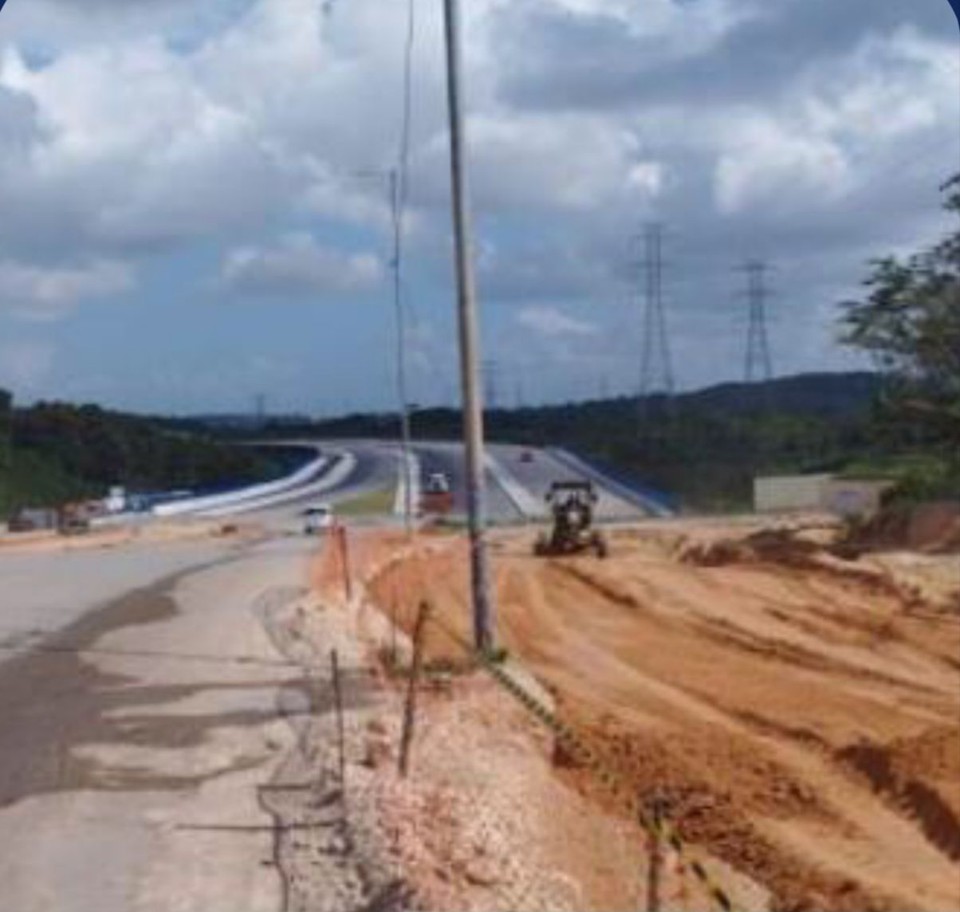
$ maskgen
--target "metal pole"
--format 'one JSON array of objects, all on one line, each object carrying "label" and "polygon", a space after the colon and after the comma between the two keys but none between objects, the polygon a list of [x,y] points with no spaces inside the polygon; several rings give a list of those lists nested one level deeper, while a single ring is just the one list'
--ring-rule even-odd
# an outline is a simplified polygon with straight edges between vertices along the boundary
[{"label": "metal pole", "polygon": [[346,790],[345,775],[345,736],[342,693],[338,653],[336,649],[332,649],[330,654],[331,660],[331,670],[338,738],[338,772],[341,789],[345,797]]},{"label": "metal pole", "polygon": [[483,403],[478,381],[479,349],[470,219],[468,212],[464,133],[461,103],[460,13],[458,0],[444,0],[450,142],[452,205],[458,297],[459,338],[464,430],[467,471],[467,500],[470,540],[474,641],[478,650],[494,649],[494,607],[489,585],[488,557],[485,538],[486,525],[484,479]]},{"label": "metal pole", "polygon": [[404,495],[404,518],[407,535],[411,535],[413,514],[411,475],[411,437],[406,378],[406,323],[402,295],[401,259],[402,253],[402,211],[400,195],[401,190],[396,169],[391,169],[389,173],[391,205],[394,238],[393,253],[393,284],[396,327],[396,375],[397,391],[400,401],[401,449],[403,465]]},{"label": "metal pole", "polygon": [[406,778],[409,768],[409,755],[415,726],[416,708],[416,700],[422,668],[424,642],[426,634],[426,627],[430,614],[430,605],[423,601],[419,607],[413,634],[413,652],[407,694],[405,702],[398,766],[400,775]]}]

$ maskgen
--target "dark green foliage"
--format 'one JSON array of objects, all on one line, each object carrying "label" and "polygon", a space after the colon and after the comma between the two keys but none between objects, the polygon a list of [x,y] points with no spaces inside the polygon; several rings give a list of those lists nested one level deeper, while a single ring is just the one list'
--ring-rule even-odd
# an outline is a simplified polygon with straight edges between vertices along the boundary
[{"label": "dark green foliage", "polygon": [[[899,496],[910,501],[939,497],[960,497],[960,228],[956,228],[939,243],[904,260],[890,256],[873,262],[873,271],[864,284],[869,291],[864,300],[844,302],[843,342],[870,353],[885,375],[884,394],[876,414],[875,437],[883,446],[922,455],[920,460],[908,460],[898,476]],[[947,182],[945,210],[960,218],[960,173]]]},{"label": "dark green foliage", "polygon": [[[891,256],[873,262],[873,272],[864,284],[869,291],[864,300],[844,302],[843,342],[870,353],[888,378],[884,409],[885,433],[898,434],[917,443],[940,444],[955,453],[960,449],[960,228],[933,247],[903,260]],[[960,175],[955,176],[944,188],[948,193],[945,209],[952,214],[960,217]]]},{"label": "dark green foliage", "polygon": [[284,473],[293,461],[301,462],[304,455],[279,452],[270,454],[216,440],[204,435],[171,430],[150,419],[108,411],[92,405],[77,406],[57,402],[43,403],[8,413],[7,422],[12,428],[12,445],[6,449],[6,462],[0,437],[0,504],[5,510],[24,505],[53,505],[67,499],[103,494],[110,485],[121,485],[133,490],[156,491],[177,488],[226,487],[256,482]]}]

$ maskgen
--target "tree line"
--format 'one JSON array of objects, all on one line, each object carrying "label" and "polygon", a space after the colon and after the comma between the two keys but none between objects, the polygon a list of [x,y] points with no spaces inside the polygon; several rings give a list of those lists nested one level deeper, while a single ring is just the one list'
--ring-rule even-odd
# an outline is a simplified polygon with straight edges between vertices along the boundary
[{"label": "tree line", "polygon": [[9,392],[0,391],[0,501],[7,511],[22,506],[52,505],[65,499],[102,495],[113,484],[141,491],[230,487],[253,483],[282,474],[292,463],[302,461],[303,455],[280,450],[268,452],[238,446],[197,431],[174,430],[157,420],[103,409],[95,405],[76,405],[60,402],[41,402],[27,408],[13,408]]}]

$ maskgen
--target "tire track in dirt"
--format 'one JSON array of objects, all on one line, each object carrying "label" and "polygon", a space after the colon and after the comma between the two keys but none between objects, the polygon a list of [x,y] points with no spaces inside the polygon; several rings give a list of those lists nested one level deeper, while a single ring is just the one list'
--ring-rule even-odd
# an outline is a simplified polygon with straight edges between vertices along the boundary
[{"label": "tire track in dirt", "polygon": [[[941,799],[938,785],[922,772],[902,779],[896,801],[881,792],[842,752],[861,742],[882,745],[917,737],[938,726],[956,726],[958,677],[921,630],[901,629],[893,590],[868,573],[845,579],[835,567],[825,574],[799,566],[761,565],[702,568],[680,563],[659,544],[621,542],[613,558],[601,563],[583,559],[536,561],[525,554],[529,544],[514,537],[497,554],[497,597],[503,641],[523,659],[554,695],[566,718],[643,791],[667,786],[689,835],[774,889],[783,904],[837,909],[952,908],[960,904],[949,804]],[[467,617],[466,577],[453,553],[418,571],[415,597],[430,596],[452,624],[462,629]],[[413,582],[398,565],[387,587]],[[892,616],[891,647],[879,636]],[[593,790],[588,779],[568,769],[584,790]]]}]

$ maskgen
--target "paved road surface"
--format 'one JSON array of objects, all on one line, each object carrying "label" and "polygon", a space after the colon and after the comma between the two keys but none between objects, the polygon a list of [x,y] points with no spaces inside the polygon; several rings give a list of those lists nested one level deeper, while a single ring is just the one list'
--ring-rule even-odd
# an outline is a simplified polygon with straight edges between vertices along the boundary
[{"label": "paved road surface", "polygon": [[4,582],[0,674],[0,908],[18,912],[218,912],[224,910],[275,912],[281,908],[281,883],[270,864],[273,820],[259,805],[257,785],[268,782],[295,735],[278,707],[306,705],[304,673],[278,652],[269,634],[271,602],[304,580],[308,543],[297,538],[240,549],[223,542],[193,542],[50,554],[0,554],[0,577]]},{"label": "paved road surface", "polygon": [[[487,506],[489,518],[492,522],[511,522],[527,518],[545,518],[548,514],[544,497],[552,481],[582,479],[584,474],[572,470],[544,450],[511,445],[494,444],[488,446],[488,452],[498,468],[497,473],[489,470],[485,473],[487,492]],[[466,467],[462,445],[443,443],[417,444],[414,448],[421,460],[421,474],[424,483],[431,472],[442,472],[450,478],[454,497],[453,513],[466,513]],[[597,517],[609,519],[638,518],[644,515],[643,511],[600,487]],[[526,514],[509,494],[501,480],[505,473],[529,494],[524,503],[536,507],[536,514],[532,517]],[[520,458],[525,451],[533,455],[532,461],[528,462]]]},{"label": "paved road surface", "polygon": [[[544,450],[504,444],[490,445],[490,451],[494,458],[522,484],[545,507],[544,496],[553,481],[585,480],[586,476],[581,472],[573,470]],[[642,517],[645,512],[598,485],[597,517],[604,519],[625,519]],[[520,457],[527,451],[532,457],[532,461],[525,461]]]},{"label": "paved road surface", "polygon": [[366,493],[378,490],[391,490],[397,483],[399,467],[396,446],[388,443],[356,441],[339,441],[334,444],[324,444],[326,449],[348,452],[355,458],[355,466],[348,477],[331,489],[320,494],[309,494],[303,497],[292,499],[278,506],[265,508],[246,514],[275,528],[290,531],[299,530],[302,525],[301,512],[309,505],[322,502],[334,505],[361,496]]},{"label": "paved road surface", "polygon": [[[420,459],[422,484],[425,488],[427,478],[434,472],[443,472],[450,480],[453,497],[453,514],[466,514],[466,463],[463,445],[452,443],[437,443],[423,444],[417,443],[414,448],[417,455]],[[499,484],[493,474],[488,470],[485,474],[488,519],[492,522],[513,522],[523,518],[516,506]]]}]

